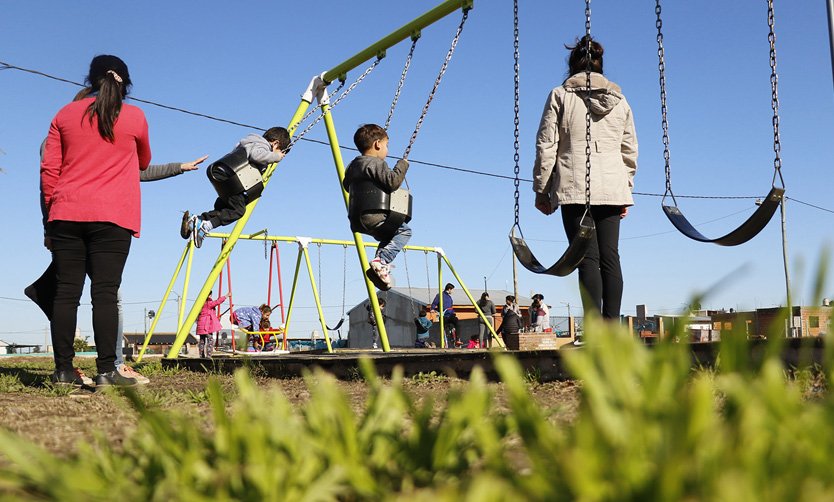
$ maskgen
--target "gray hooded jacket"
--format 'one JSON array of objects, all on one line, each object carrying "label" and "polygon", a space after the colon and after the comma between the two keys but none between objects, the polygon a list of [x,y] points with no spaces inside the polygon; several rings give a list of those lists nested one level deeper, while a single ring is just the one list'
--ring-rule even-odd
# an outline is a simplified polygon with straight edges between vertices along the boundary
[{"label": "gray hooded jacket", "polygon": [[[356,181],[365,180],[372,180],[376,186],[388,193],[396,191],[402,184],[409,166],[406,160],[398,160],[393,169],[389,168],[385,160],[376,157],[365,155],[360,155],[351,161],[346,169],[343,182],[344,189],[349,192],[351,184]],[[386,217],[386,212],[366,213],[361,216],[361,222],[367,229],[372,229],[382,223]]]},{"label": "gray hooded jacket", "polygon": [[[533,172],[535,193],[550,193],[553,209],[564,204],[585,204],[586,140],[586,108],[584,100],[587,75],[583,72],[570,77],[560,86],[552,90],[545,105],[536,139],[536,157]],[[599,73],[591,73],[591,205],[633,206],[632,194],[634,177],[637,167],[638,146],[631,108],[618,86]]]}]

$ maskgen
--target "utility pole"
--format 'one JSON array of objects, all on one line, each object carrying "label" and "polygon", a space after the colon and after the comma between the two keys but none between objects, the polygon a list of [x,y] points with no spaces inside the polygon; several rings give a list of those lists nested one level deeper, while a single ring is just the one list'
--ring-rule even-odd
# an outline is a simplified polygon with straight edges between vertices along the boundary
[{"label": "utility pole", "polygon": [[147,330],[148,332],[147,324],[148,316],[148,312],[147,308],[144,308],[144,317],[143,315],[144,321],[144,334],[146,338],[147,336]]},{"label": "utility pole", "polygon": [[784,268],[786,291],[786,295],[788,310],[788,330],[787,337],[793,337],[795,333],[793,322],[793,312],[791,294],[787,240],[786,227],[786,198],[783,197],[780,204],[781,220],[782,245]]},{"label": "utility pole", "polygon": [[518,300],[518,288],[517,273],[517,269],[516,258],[515,253],[512,253],[512,259],[513,281],[513,294],[516,299],[516,304]]}]

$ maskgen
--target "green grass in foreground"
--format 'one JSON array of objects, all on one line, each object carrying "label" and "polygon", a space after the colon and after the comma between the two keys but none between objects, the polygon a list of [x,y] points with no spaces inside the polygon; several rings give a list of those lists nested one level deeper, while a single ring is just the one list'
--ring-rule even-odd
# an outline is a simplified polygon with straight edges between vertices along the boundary
[{"label": "green grass in foreground", "polygon": [[[260,390],[245,372],[236,373],[237,396],[230,401],[211,379],[205,396],[194,394],[194,401],[208,399],[214,411],[210,434],[182,412],[149,407],[138,393],[125,394],[140,415],[138,428],[119,452],[103,441],[83,446],[70,459],[60,459],[10,433],[0,430],[0,498],[37,498],[59,500],[142,500],[473,500],[834,500],[834,401],[827,392],[812,400],[803,397],[805,377],[800,381],[787,378],[779,360],[776,336],[766,360],[752,363],[743,337],[728,337],[722,344],[720,371],[691,373],[688,348],[665,342],[650,350],[620,330],[587,320],[587,348],[564,354],[571,372],[583,382],[578,416],[571,424],[556,426],[532,400],[524,374],[510,355],[496,355],[496,364],[507,393],[507,408],[497,407],[481,372],[475,371],[468,385],[452,389],[438,406],[428,400],[418,404],[404,389],[401,373],[386,382],[379,379],[368,361],[362,371],[370,391],[362,413],[354,413],[347,398],[330,376],[318,372],[305,378],[312,398],[298,409],[278,391]],[[16,385],[3,379],[0,385]]]}]

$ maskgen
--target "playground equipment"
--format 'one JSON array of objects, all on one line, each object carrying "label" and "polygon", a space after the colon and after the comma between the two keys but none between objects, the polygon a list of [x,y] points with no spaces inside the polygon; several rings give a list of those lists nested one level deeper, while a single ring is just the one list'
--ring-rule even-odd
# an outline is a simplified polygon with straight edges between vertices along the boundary
[{"label": "playground equipment", "polygon": [[[469,10],[473,7],[474,0],[448,0],[398,29],[330,70],[312,78],[302,97],[301,102],[290,120],[287,128],[292,136],[303,120],[314,112],[305,115],[313,101],[318,101],[321,114],[292,140],[291,147],[320,120],[324,121],[346,210],[350,207],[350,196],[341,186],[344,176],[344,166],[331,110],[376,67],[385,55],[385,50],[418,33],[424,28],[452,13],[462,9],[465,22]],[[167,357],[176,358],[187,336],[189,328],[196,321],[200,308],[218,277],[226,259],[232,251],[261,197],[249,203],[243,216],[237,221],[206,279],[185,319],[178,319],[178,330],[176,338]],[[369,266],[367,257],[363,250],[365,246],[361,234],[353,231],[355,245],[368,294],[378,326],[380,337],[384,351],[390,351],[390,347],[373,285],[364,275]],[[341,82],[336,92],[344,85],[347,73],[374,57],[374,62],[331,105],[327,87],[337,79]],[[277,164],[270,164],[263,175],[264,193],[266,191]],[[419,120],[412,137],[411,145],[423,120]],[[454,41],[459,38],[463,23],[462,21]],[[329,336],[325,336],[329,350],[331,350]],[[444,71],[450,57],[448,55],[442,69]],[[328,333],[320,311],[324,332]],[[422,119],[431,100],[430,98],[420,119]],[[288,312],[287,325],[291,318]],[[439,83],[439,79],[435,83],[435,90]],[[184,250],[183,259],[187,256]]]},{"label": "playground equipment", "polygon": [[[734,246],[747,242],[759,233],[767,224],[783,200],[785,188],[781,170],[779,122],[778,77],[776,70],[776,57],[773,0],[768,0],[768,18],[771,74],[770,78],[772,93],[771,100],[773,132],[774,170],[770,191],[752,215],[737,228],[723,236],[715,238],[707,238],[692,226],[678,206],[671,185],[671,172],[667,112],[664,37],[662,30],[661,0],[656,0],[656,17],[661,107],[665,168],[665,176],[666,186],[662,201],[662,209],[672,224],[684,235],[693,240],[725,246]],[[671,205],[666,204],[667,196],[673,201]],[[781,186],[777,186],[777,177],[779,182]]]},{"label": "playground equipment", "polygon": [[[514,175],[514,222],[509,237],[516,258],[526,269],[534,273],[561,276],[566,276],[573,272],[583,259],[591,242],[595,235],[595,225],[590,213],[590,201],[591,193],[590,184],[591,162],[591,118],[589,101],[591,96],[591,59],[587,57],[588,63],[586,70],[586,142],[585,211],[581,220],[579,230],[561,257],[550,266],[545,266],[535,257],[524,239],[519,220],[519,196],[520,172],[519,161],[519,41],[518,0],[514,0]],[[590,53],[591,17],[590,0],[585,0],[585,32],[588,42],[587,54]],[[514,234],[518,230],[519,238]]]},{"label": "playground equipment", "polygon": [[[297,297],[298,283],[302,257],[304,258],[318,315],[328,352],[334,352],[329,332],[339,329],[338,325],[332,329],[327,326],[322,306],[320,293],[321,275],[317,281],[309,255],[309,245],[314,244],[319,246],[326,245],[337,245],[345,248],[356,245],[353,241],[304,237],[278,236],[268,235],[265,231],[250,235],[242,234],[238,236],[238,240],[262,241],[276,245],[280,242],[297,244],[298,251],[289,300],[281,334],[284,339],[283,351],[287,349],[286,340],[290,332],[292,316]],[[445,264],[451,272],[482,320],[487,326],[492,337],[501,348],[506,346],[487,320],[474,298],[446,255],[442,248],[409,245],[404,248],[404,253],[411,251],[420,251],[426,253],[434,253],[437,257],[437,268],[438,294],[442,295],[443,275],[442,265]],[[183,272],[183,266],[188,256],[184,277],[182,297],[187,294],[194,248],[193,241],[186,242],[185,248],[157,310],[158,314],[163,312],[168,299],[179,277]],[[146,337],[137,359],[141,361],[156,328],[157,315]],[[276,331],[253,331],[237,329],[247,334],[260,337],[265,346],[264,337],[276,335]],[[182,316],[179,315],[177,329],[188,333],[193,323],[185,325]],[[218,238],[224,240],[230,238],[231,234],[221,233],[209,233],[205,238]],[[376,243],[363,243],[364,248],[376,248]],[[443,319],[440,315],[440,332],[445,333]],[[441,338],[441,347],[446,347],[445,341]],[[427,280],[429,274],[427,261]],[[275,353],[279,353],[276,344]],[[234,353],[245,353],[240,350]],[[259,355],[267,355],[268,351]]]}]

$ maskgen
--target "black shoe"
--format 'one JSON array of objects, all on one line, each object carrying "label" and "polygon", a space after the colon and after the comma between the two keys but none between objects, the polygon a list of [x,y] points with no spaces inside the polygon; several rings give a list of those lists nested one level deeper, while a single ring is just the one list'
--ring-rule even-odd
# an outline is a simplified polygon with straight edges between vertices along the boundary
[{"label": "black shoe", "polygon": [[123,376],[120,372],[115,370],[110,372],[98,374],[95,378],[96,387],[114,386],[123,387],[131,387],[137,385],[138,383],[136,379]]},{"label": "black shoe", "polygon": [[52,373],[51,380],[52,384],[56,386],[73,386],[80,387],[85,385],[81,375],[77,374],[73,369],[68,370],[57,370]]},{"label": "black shoe", "polygon": [[191,217],[189,211],[186,210],[183,215],[181,225],[180,232],[182,239],[190,239],[192,232],[192,228],[190,227],[190,223]]}]

